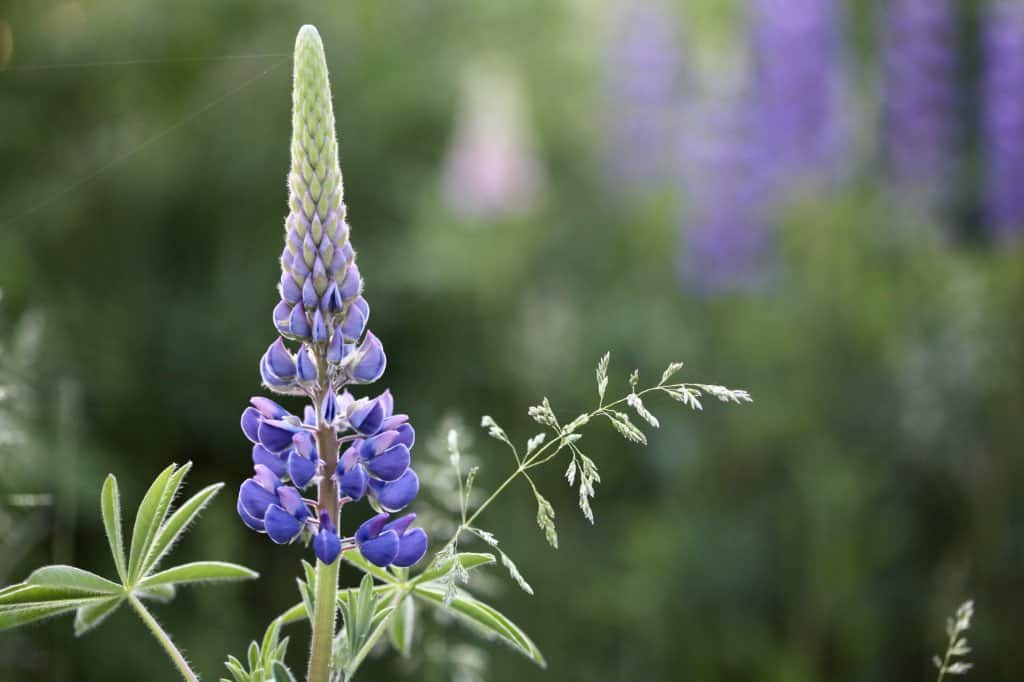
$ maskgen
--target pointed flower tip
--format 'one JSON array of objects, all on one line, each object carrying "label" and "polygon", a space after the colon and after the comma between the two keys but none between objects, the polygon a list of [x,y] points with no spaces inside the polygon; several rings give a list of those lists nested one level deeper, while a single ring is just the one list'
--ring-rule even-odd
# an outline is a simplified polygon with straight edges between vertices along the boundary
[{"label": "pointed flower tip", "polygon": [[299,29],[296,40],[296,51],[301,46],[305,44],[310,44],[322,46],[322,40],[318,31],[314,25],[310,24],[305,24]]}]

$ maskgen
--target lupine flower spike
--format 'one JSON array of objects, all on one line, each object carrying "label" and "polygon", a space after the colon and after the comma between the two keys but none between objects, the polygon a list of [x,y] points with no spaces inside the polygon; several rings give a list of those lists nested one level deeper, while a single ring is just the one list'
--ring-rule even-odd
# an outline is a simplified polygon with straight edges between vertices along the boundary
[{"label": "lupine flower spike", "polygon": [[[252,443],[253,476],[240,485],[237,510],[245,525],[282,545],[301,539],[311,543],[316,557],[326,565],[335,562],[344,547],[359,547],[376,565],[412,566],[426,553],[427,537],[422,529],[410,528],[415,514],[388,523],[388,513],[403,510],[418,495],[419,479],[409,465],[415,434],[407,415],[394,413],[394,399],[388,390],[375,397],[355,398],[346,387],[376,382],[385,372],[386,358],[381,341],[367,329],[370,307],[363,295],[363,281],[349,237],[329,84],[322,43],[315,29],[304,26],[297,39],[294,68],[292,163],[288,181],[290,211],[285,221],[284,247],[280,259],[279,301],[273,312],[273,323],[280,336],[272,342],[258,364],[263,386],[277,394],[304,397],[308,402],[300,417],[267,397],[253,397],[241,417],[242,432]],[[337,531],[341,505],[365,499],[379,513],[361,526],[355,537],[342,540]],[[301,491],[317,484],[317,501],[306,499]],[[345,454],[338,457],[341,443],[346,445]]]}]

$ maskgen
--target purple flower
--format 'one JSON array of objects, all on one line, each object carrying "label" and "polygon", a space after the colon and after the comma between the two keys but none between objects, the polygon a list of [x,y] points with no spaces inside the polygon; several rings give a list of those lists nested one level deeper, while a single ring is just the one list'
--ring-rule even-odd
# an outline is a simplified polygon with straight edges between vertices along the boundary
[{"label": "purple flower", "polygon": [[904,188],[921,192],[928,202],[936,201],[948,190],[952,177],[957,131],[957,44],[955,11],[951,0],[890,0],[884,16],[882,50],[883,74],[883,131],[884,151],[889,169],[895,180]]},{"label": "purple flower", "polygon": [[984,16],[983,134],[985,158],[985,211],[988,230],[996,240],[1004,240],[1024,235],[1024,191],[1021,187],[1021,179],[1024,175],[1024,5],[1016,1],[993,0]]},{"label": "purple flower", "polygon": [[364,557],[373,564],[383,567],[390,565],[409,568],[423,558],[427,548],[427,535],[422,528],[409,528],[417,515],[410,514],[388,523],[389,514],[381,513],[364,522],[356,532],[355,541]]},{"label": "purple flower", "polygon": [[314,552],[320,561],[326,564],[330,564],[334,562],[341,553],[341,541],[328,513],[321,511],[319,518],[319,529],[313,540],[313,546]]},{"label": "purple flower", "polygon": [[[388,390],[373,398],[355,398],[345,386],[375,382],[385,373],[386,357],[380,340],[366,328],[370,312],[346,223],[332,109],[322,44],[314,29],[302,29],[296,44],[290,213],[286,221],[285,247],[281,257],[280,299],[272,316],[280,334],[259,360],[262,383],[273,392],[306,398],[302,419],[267,397],[253,397],[241,417],[241,430],[252,443],[253,476],[240,486],[237,510],[244,524],[282,545],[300,538],[311,539],[314,552],[321,563],[334,563],[344,546],[331,517],[341,505],[369,496],[379,509],[397,510],[411,503],[418,490],[418,479],[410,467],[414,433],[406,415],[394,413],[394,399]],[[389,542],[394,546],[386,560],[413,558],[426,535],[403,529],[376,529],[369,545],[381,553]],[[317,501],[303,499],[299,491],[317,483]],[[289,348],[285,339],[302,341],[296,352]],[[346,454],[339,458],[340,443],[348,444]]]},{"label": "purple flower", "polygon": [[753,104],[762,136],[759,144],[764,164],[772,169],[773,183],[785,185],[836,176],[844,159],[844,121],[841,94],[844,89],[844,58],[840,19],[841,6],[839,0],[750,0],[753,54],[755,63]]},{"label": "purple flower", "polygon": [[239,514],[245,524],[254,530],[266,533],[275,542],[281,544],[289,543],[300,534],[309,515],[309,511],[295,487],[283,485],[279,477],[267,467],[261,464],[254,465],[255,475],[240,486],[237,508]]},{"label": "purple flower", "polygon": [[679,242],[678,269],[685,288],[703,295],[715,295],[754,288],[766,280],[771,271],[773,257],[773,233],[766,215],[769,209],[765,172],[756,147],[756,118],[746,94],[705,93],[703,99],[696,99],[689,112],[688,136],[683,140],[683,174],[686,201]]},{"label": "purple flower", "polygon": [[677,20],[662,0],[641,0],[624,4],[621,11],[616,12],[608,38],[608,52],[605,65],[608,108],[608,165],[616,185],[633,191],[662,188],[673,179],[674,161],[671,151],[685,103],[682,87],[686,73],[680,35],[674,30]]}]

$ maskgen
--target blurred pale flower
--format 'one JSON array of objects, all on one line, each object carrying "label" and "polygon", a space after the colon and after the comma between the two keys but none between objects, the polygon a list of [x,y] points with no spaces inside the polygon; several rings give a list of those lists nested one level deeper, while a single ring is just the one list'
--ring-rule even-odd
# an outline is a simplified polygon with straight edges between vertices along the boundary
[{"label": "blurred pale flower", "polygon": [[535,153],[526,99],[520,78],[511,66],[497,59],[482,59],[468,67],[463,79],[461,108],[457,116],[455,130],[446,158],[442,178],[442,192],[446,202],[455,213],[466,220],[487,221],[524,214],[534,207],[541,191],[544,173]]}]

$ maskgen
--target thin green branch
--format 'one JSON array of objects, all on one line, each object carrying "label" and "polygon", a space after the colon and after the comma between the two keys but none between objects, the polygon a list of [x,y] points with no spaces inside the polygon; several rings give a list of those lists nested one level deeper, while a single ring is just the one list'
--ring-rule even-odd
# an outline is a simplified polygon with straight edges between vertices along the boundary
[{"label": "thin green branch", "polygon": [[199,678],[191,669],[181,651],[177,648],[168,634],[134,594],[129,594],[128,601],[139,615],[169,656],[185,680],[189,682],[198,682]]}]

